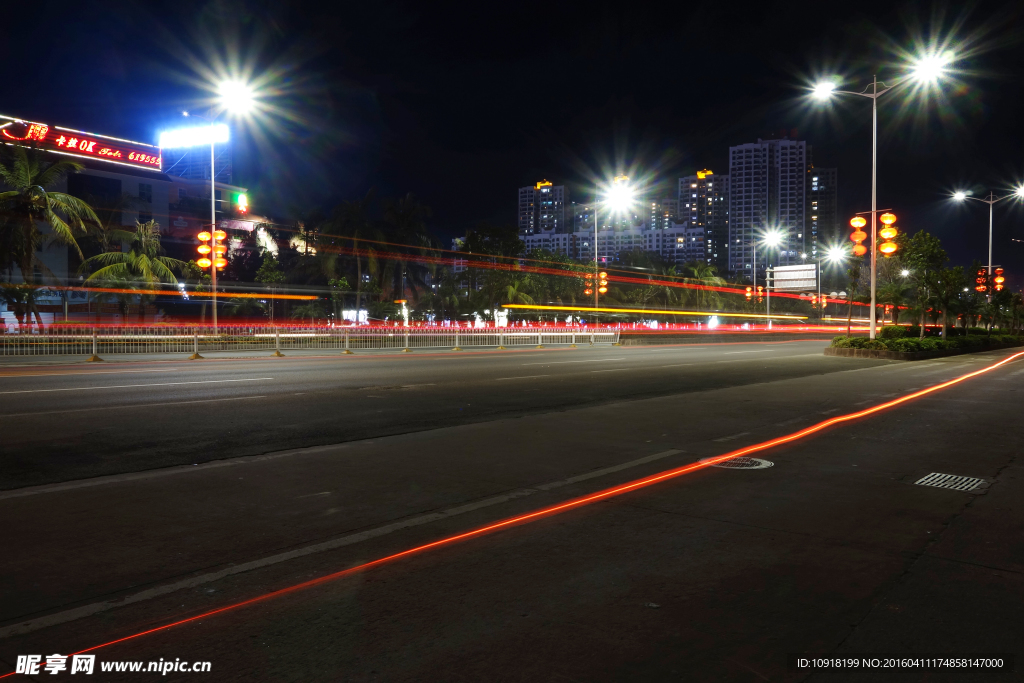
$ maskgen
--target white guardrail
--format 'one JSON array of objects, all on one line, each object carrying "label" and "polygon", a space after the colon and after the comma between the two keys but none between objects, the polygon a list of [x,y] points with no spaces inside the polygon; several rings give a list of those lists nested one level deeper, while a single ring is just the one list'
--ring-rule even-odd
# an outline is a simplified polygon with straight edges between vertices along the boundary
[{"label": "white guardrail", "polygon": [[619,330],[576,328],[359,328],[286,328],[221,325],[215,334],[211,326],[159,327],[67,327],[53,326],[34,333],[0,334],[0,356],[52,355],[87,355],[147,353],[199,353],[216,351],[286,351],[290,349],[353,351],[363,349],[400,349],[486,347],[508,348],[513,347],[590,344],[618,344]]}]

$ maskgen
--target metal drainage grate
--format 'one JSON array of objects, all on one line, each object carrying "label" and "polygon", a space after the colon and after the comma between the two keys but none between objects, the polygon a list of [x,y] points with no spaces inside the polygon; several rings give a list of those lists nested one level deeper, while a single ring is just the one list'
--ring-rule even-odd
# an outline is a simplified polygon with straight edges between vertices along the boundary
[{"label": "metal drainage grate", "polygon": [[774,463],[763,459],[755,458],[740,457],[720,462],[711,466],[715,467],[733,469],[763,469],[772,467]]},{"label": "metal drainage grate", "polygon": [[931,473],[915,482],[915,484],[964,491],[970,491],[985,483],[984,479],[946,474],[938,473]]}]

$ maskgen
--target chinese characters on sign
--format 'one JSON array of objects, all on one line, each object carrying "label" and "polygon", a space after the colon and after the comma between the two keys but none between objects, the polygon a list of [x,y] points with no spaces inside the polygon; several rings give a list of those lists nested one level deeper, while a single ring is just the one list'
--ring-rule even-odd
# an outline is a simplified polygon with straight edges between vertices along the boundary
[{"label": "chinese characters on sign", "polygon": [[8,140],[13,144],[19,144],[86,157],[91,157],[137,167],[160,170],[162,163],[161,149],[153,146],[91,134],[51,127],[45,124],[34,123],[10,119],[5,123],[4,118],[0,117],[0,141]]}]

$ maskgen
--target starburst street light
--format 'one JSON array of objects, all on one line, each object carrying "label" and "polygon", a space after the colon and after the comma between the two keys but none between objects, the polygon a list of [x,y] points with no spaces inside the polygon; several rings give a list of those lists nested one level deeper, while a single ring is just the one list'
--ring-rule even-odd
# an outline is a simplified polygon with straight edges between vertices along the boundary
[{"label": "starburst street light", "polygon": [[940,78],[946,73],[946,67],[955,60],[951,52],[947,51],[945,52],[925,55],[917,59],[914,63],[911,73],[913,79],[919,82],[930,83],[936,82]]},{"label": "starburst street light", "polygon": [[602,203],[609,207],[611,213],[615,215],[627,212],[633,206],[635,195],[635,189],[629,181],[629,177],[625,175],[614,176],[612,183],[606,190],[604,200],[596,201],[594,207],[594,239],[593,246],[595,282],[593,291],[595,309],[599,307],[599,294],[605,274],[599,274],[598,237],[598,221],[599,207]]},{"label": "starburst street light", "polygon": [[[210,231],[216,231],[216,202],[215,145],[219,142],[227,142],[229,138],[229,130],[226,125],[217,123],[218,118],[225,113],[236,116],[247,116],[255,110],[257,93],[253,86],[243,81],[235,79],[226,79],[217,84],[216,89],[218,96],[205,117],[186,111],[182,111],[183,117],[197,118],[206,121],[208,125],[164,132],[160,137],[161,148],[188,147],[210,145],[211,215]],[[215,334],[218,327],[217,314],[217,270],[226,266],[226,259],[222,258],[205,259],[201,262],[210,261],[212,312],[213,329]]]},{"label": "starburst street light", "polygon": [[256,103],[256,92],[252,86],[242,81],[236,80],[224,80],[218,86],[218,102],[223,109],[237,115],[246,115],[252,112]]},{"label": "starburst street light", "polygon": [[870,288],[871,296],[869,337],[874,340],[876,333],[877,233],[877,106],[878,98],[895,88],[915,82],[926,87],[934,86],[941,77],[946,74],[947,68],[955,59],[955,55],[950,51],[922,55],[913,61],[906,73],[890,84],[879,82],[875,75],[871,83],[861,91],[842,91],[837,89],[835,79],[829,79],[815,84],[811,89],[814,98],[823,101],[837,94],[865,97],[872,99],[872,167],[871,190],[871,237]]},{"label": "starburst street light", "polygon": [[[966,191],[957,191],[952,194],[952,198],[959,202],[963,202],[967,200],[974,200],[988,204],[989,208],[989,229],[988,252],[988,263],[987,267],[988,277],[992,278],[993,222],[993,205],[1005,199],[1013,198],[1020,199],[1024,198],[1024,184],[1017,187],[1013,193],[997,197],[990,191],[989,196],[985,198],[972,197]],[[987,296],[991,299],[991,292]]]}]

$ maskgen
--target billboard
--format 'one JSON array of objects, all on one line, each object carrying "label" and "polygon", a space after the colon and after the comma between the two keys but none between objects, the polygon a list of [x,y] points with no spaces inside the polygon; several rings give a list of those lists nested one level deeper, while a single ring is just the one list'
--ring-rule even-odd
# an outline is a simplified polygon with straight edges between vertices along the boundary
[{"label": "billboard", "polygon": [[162,159],[161,149],[156,146],[40,123],[0,116],[0,142],[31,147],[74,157],[85,158],[160,172]]},{"label": "billboard", "polygon": [[771,290],[783,292],[808,292],[815,291],[817,287],[817,263],[789,266],[779,266],[772,269],[773,280]]}]

